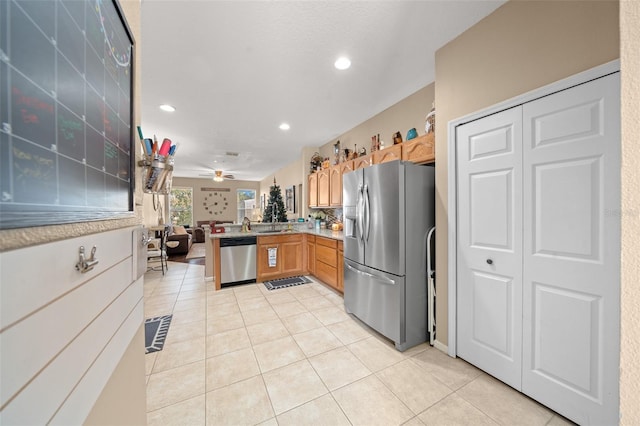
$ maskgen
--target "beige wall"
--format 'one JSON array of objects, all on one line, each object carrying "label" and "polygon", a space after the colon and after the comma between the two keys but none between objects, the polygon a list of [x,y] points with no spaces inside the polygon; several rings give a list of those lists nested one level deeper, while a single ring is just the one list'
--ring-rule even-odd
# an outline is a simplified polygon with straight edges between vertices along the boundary
[{"label": "beige wall", "polygon": [[404,140],[409,129],[416,128],[419,135],[423,135],[425,131],[425,118],[432,108],[434,100],[434,84],[432,83],[407,97],[352,129],[320,147],[319,153],[324,157],[328,157],[333,161],[334,144],[338,139],[341,143],[341,148],[355,149],[356,145],[358,150],[365,146],[367,153],[371,153],[371,136],[379,134],[386,147],[393,144],[392,135],[399,130]]},{"label": "beige wall", "polygon": [[640,405],[637,400],[640,390],[640,304],[640,241],[638,237],[640,233],[640,150],[638,146],[640,139],[640,128],[637,121],[640,116],[640,1],[622,1],[620,13],[621,64],[622,122],[622,217],[622,239],[621,312],[621,343],[620,366],[621,371],[620,388],[620,410],[622,414],[621,425],[640,425]]},{"label": "beige wall", "polygon": [[[510,1],[436,52],[436,104],[437,114],[436,139],[436,226],[439,235],[447,235],[447,183],[448,145],[447,123],[452,120],[612,60],[619,58],[618,2],[614,1]],[[447,238],[438,238],[436,246],[437,294],[437,340],[444,344],[448,344]]]},{"label": "beige wall", "polygon": [[[98,400],[89,414],[85,422],[86,425],[108,425],[112,426],[125,425],[146,425],[146,408],[145,377],[140,370],[139,358],[144,361],[143,349],[144,344],[144,326],[141,326],[124,354],[120,363],[103,390]],[[132,389],[143,390],[143,392],[124,391]]]},{"label": "beige wall", "polygon": [[[308,147],[303,149],[299,160],[284,167],[260,182],[260,190],[268,199],[270,187],[273,183],[274,175],[281,188],[284,196],[284,188],[296,184],[296,197],[300,197],[301,210],[299,214],[288,215],[289,220],[300,217],[305,218],[309,215],[307,177],[309,173],[309,165],[312,155],[317,152],[323,157],[329,157],[333,162],[334,154],[334,145],[337,140],[341,140],[341,149],[347,148],[353,150],[357,144],[358,149],[365,147],[370,154],[372,136],[379,134],[386,146],[392,145],[392,136],[395,132],[400,131],[404,140],[409,129],[415,127],[420,135],[424,134],[425,118],[432,108],[435,97],[435,91],[434,84],[432,83],[418,91],[336,138],[323,144],[319,147]],[[302,184],[302,193],[298,194],[298,184]]]},{"label": "beige wall", "polygon": [[[299,206],[303,205],[300,202],[299,185],[306,181],[306,174],[303,174],[303,169],[304,163],[302,158],[299,159],[277,171],[277,172],[268,176],[259,183],[260,187],[260,195],[264,194],[267,203],[269,199],[270,189],[273,184],[274,177],[276,180],[276,184],[280,187],[282,195],[283,201],[286,205],[285,194],[285,189],[294,185],[295,189],[296,202]],[[306,210],[296,207],[296,212],[287,213],[287,217],[289,220],[301,218]],[[306,188],[306,184],[303,189]]]},{"label": "beige wall", "polygon": [[[194,223],[201,220],[233,221],[237,222],[237,195],[236,191],[239,189],[247,189],[259,191],[259,182],[252,181],[226,180],[222,182],[216,182],[209,178],[186,178],[174,177],[172,183],[173,188],[185,187],[193,189],[193,201]],[[213,191],[203,191],[202,188],[216,188],[229,189],[227,199],[229,204],[223,214],[219,215],[211,214],[211,210],[205,210],[204,206],[205,200]],[[168,216],[165,216],[165,222],[170,223]],[[259,196],[256,204],[259,206]],[[163,203],[167,205],[168,201]],[[207,202],[210,202],[208,198]]]}]

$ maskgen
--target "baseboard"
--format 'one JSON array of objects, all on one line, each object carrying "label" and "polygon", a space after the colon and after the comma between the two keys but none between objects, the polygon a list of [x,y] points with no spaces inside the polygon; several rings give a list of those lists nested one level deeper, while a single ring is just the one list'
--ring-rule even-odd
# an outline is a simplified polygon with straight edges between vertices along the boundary
[{"label": "baseboard", "polygon": [[434,348],[435,348],[447,354],[448,354],[448,346],[444,344],[437,340],[435,340],[434,343]]}]

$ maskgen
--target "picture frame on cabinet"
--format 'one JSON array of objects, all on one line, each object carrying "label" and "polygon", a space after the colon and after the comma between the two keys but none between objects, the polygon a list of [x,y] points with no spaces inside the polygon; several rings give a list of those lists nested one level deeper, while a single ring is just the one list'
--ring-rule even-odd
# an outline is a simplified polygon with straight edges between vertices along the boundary
[{"label": "picture frame on cabinet", "polygon": [[295,186],[292,185],[292,186],[285,188],[285,201],[286,211],[289,213],[296,213],[295,192]]}]

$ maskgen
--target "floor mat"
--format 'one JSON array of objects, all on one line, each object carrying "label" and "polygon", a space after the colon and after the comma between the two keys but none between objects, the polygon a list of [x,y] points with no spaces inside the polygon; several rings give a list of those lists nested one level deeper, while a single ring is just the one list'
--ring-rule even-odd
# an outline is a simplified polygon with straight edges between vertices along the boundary
[{"label": "floor mat", "polygon": [[145,338],[146,354],[162,350],[168,331],[172,319],[172,315],[165,315],[158,317],[150,318],[145,320]]},{"label": "floor mat", "polygon": [[265,281],[263,284],[270,290],[300,285],[313,282],[307,278],[303,276],[297,276],[295,277],[285,278],[274,280],[269,281]]}]

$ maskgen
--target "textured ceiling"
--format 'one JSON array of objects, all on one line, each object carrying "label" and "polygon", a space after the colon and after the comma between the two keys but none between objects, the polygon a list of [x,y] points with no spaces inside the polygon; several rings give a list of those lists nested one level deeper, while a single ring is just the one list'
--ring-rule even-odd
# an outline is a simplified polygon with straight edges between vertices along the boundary
[{"label": "textured ceiling", "polygon": [[[236,179],[259,180],[299,158],[303,147],[322,145],[434,81],[434,59],[435,51],[500,6],[503,1],[283,1],[142,0],[142,39],[141,43],[142,75],[142,128],[146,136],[154,134],[161,140],[166,137],[178,144],[174,176],[196,177],[216,169],[235,175]],[[332,65],[340,55],[347,55],[353,63],[349,70],[339,72]],[[157,107],[165,102],[177,108],[174,113],[163,112]],[[285,133],[277,127],[287,121],[292,128]],[[239,153],[237,157],[226,156],[227,151]]]}]

